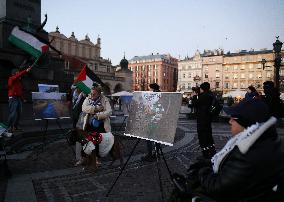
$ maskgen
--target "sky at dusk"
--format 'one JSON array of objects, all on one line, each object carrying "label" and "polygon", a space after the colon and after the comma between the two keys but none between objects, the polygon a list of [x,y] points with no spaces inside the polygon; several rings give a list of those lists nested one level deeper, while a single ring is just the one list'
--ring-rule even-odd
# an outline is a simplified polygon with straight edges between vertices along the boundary
[{"label": "sky at dusk", "polygon": [[45,29],[47,32],[54,31],[57,25],[61,33],[70,38],[72,30],[78,40],[84,40],[86,33],[95,44],[98,34],[101,38],[102,44],[101,54],[103,58],[110,58],[113,65],[117,65],[123,57],[124,52],[128,60],[135,56],[140,56],[159,53],[164,54],[168,53],[177,58],[182,58],[193,55],[198,48],[202,53],[204,49],[212,49],[223,48],[225,52],[229,51],[234,52],[237,50],[244,49],[248,50],[253,49],[258,50],[263,48],[272,49],[272,44],[275,40],[275,36],[280,36],[280,40],[284,42],[284,0],[278,0],[169,0],[79,0],[42,0],[42,22],[46,12],[48,15],[48,20]]}]

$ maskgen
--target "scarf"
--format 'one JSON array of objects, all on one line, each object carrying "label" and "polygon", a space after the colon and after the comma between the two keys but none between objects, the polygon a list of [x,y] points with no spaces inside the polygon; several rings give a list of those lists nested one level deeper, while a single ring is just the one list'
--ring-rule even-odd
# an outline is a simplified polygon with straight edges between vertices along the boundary
[{"label": "scarf", "polygon": [[270,117],[266,122],[254,124],[247,128],[230,139],[222,149],[212,157],[211,161],[213,164],[213,169],[214,173],[218,173],[219,167],[224,158],[233,150],[235,146],[237,146],[242,154],[246,154],[246,153],[249,149],[262,134],[269,128],[276,123],[277,119],[274,117]]}]

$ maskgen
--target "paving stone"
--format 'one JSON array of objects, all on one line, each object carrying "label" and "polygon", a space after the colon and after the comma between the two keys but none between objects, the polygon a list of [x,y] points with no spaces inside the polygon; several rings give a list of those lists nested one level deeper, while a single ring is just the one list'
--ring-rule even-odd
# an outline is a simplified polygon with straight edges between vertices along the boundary
[{"label": "paving stone", "polygon": [[[118,202],[122,201],[127,202],[134,202],[147,201],[156,202],[161,201],[161,192],[157,166],[156,162],[142,162],[138,160],[129,163],[108,197],[106,195],[120,171],[117,167],[109,168],[106,162],[111,159],[108,157],[102,159],[102,166],[94,173],[80,171],[69,174],[63,174],[52,176],[49,174],[43,177],[34,177],[32,180],[37,201],[42,202],[52,201],[97,202]],[[13,172],[19,175],[38,173],[42,171],[51,173],[73,168],[74,157],[69,146],[63,141],[59,141],[46,146],[43,152],[38,154],[38,159],[34,160],[34,153],[26,159],[20,160],[12,160],[8,163]],[[171,173],[186,173],[187,168],[201,153],[198,141],[196,129],[196,120],[179,120],[175,141],[179,141],[186,137],[191,137],[190,142],[171,152],[165,153],[165,157]],[[213,123],[213,132],[217,150],[221,149],[230,137],[230,129],[228,123]],[[165,201],[169,198],[173,188],[165,162],[161,159],[158,164],[161,171],[161,181],[163,190],[163,194]],[[137,140],[136,138],[120,137],[120,140],[123,142],[125,159],[127,158]],[[146,153],[146,141],[142,140],[135,151],[133,156]],[[1,197],[1,184],[5,187],[5,183],[0,183],[0,201],[3,193]],[[168,147],[163,146],[164,150]],[[82,169],[79,166],[78,170]]]}]

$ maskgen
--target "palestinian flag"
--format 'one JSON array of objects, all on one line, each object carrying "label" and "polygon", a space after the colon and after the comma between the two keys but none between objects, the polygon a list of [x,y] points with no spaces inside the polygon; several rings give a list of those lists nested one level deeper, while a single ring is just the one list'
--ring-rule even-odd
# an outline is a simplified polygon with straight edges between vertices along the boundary
[{"label": "palestinian flag", "polygon": [[104,86],[104,84],[98,76],[93,72],[85,65],[79,74],[77,78],[74,83],[75,83],[75,86],[79,88],[83,93],[88,94],[91,92],[91,88],[94,82],[96,82],[103,86]]},{"label": "palestinian flag", "polygon": [[22,30],[20,30],[18,26],[17,26],[13,28],[13,29],[10,36],[9,37],[9,41],[16,46],[21,49],[32,55],[37,58],[39,57],[48,50],[48,45],[44,43],[39,40],[34,36],[33,35]]}]

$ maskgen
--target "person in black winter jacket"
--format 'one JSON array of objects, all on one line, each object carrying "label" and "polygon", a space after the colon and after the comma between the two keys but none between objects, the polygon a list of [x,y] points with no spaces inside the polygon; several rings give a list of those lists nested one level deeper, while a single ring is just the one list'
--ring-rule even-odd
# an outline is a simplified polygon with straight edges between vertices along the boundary
[{"label": "person in black winter jacket", "polygon": [[253,99],[243,101],[233,107],[224,108],[224,111],[231,116],[229,123],[231,124],[231,131],[233,136],[227,143],[221,151],[214,155],[209,164],[205,164],[197,169],[199,185],[199,192],[210,197],[217,201],[231,201],[229,202],[240,201],[253,202],[260,201],[264,202],[267,201],[271,202],[276,201],[284,201],[283,193],[284,179],[284,146],[276,131],[275,124],[277,120],[275,117],[271,117],[268,106],[261,100],[257,99]]},{"label": "person in black winter jacket", "polygon": [[210,84],[207,82],[205,82],[200,85],[200,93],[196,102],[196,106],[197,128],[198,137],[200,146],[202,151],[203,157],[209,159],[216,153],[215,149],[214,142],[212,135],[212,128],[211,126],[212,118],[209,113],[209,110],[212,104],[213,96],[214,96],[212,92],[210,90]]},{"label": "person in black winter jacket", "polygon": [[274,83],[271,81],[266,81],[263,83],[263,87],[265,95],[263,97],[263,101],[268,105],[271,116],[273,116],[277,118],[279,118],[283,117],[283,108],[282,103],[280,98],[280,94],[278,89],[274,87]]}]

